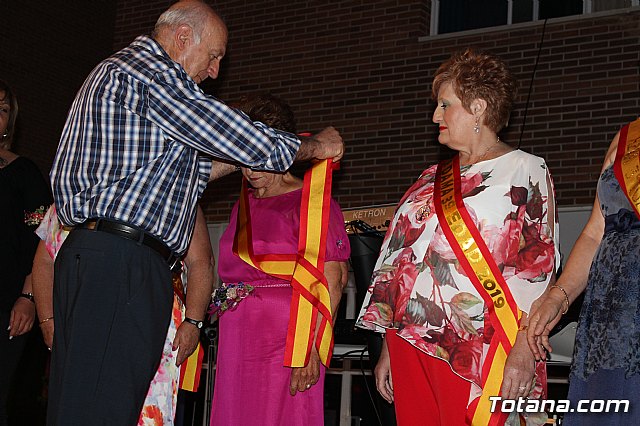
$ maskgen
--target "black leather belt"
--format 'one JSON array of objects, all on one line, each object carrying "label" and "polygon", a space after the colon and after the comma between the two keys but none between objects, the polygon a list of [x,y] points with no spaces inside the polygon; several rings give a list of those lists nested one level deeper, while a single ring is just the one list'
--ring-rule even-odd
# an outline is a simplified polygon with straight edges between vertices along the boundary
[{"label": "black leather belt", "polygon": [[125,238],[146,246],[157,252],[167,263],[171,271],[175,272],[179,272],[181,268],[181,258],[175,255],[165,244],[155,237],[140,229],[132,227],[123,223],[105,219],[90,219],[77,226],[77,228],[86,229],[105,232]]}]

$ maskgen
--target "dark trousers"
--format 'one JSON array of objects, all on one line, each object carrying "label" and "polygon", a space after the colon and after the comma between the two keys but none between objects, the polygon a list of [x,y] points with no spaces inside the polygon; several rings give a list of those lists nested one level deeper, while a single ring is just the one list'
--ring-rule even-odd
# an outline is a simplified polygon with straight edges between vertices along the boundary
[{"label": "dark trousers", "polygon": [[71,232],[58,254],[55,266],[54,300],[55,332],[52,354],[47,425],[110,425],[119,426],[136,425],[150,382],[158,367],[170,319],[172,300],[171,274],[166,263],[154,250],[133,241],[99,231],[79,229]]}]

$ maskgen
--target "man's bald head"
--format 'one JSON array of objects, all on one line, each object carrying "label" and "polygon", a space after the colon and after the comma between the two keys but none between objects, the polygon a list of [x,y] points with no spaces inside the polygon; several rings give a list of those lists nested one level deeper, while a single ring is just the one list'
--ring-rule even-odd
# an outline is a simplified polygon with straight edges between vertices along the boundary
[{"label": "man's bald head", "polygon": [[220,17],[212,8],[202,1],[196,0],[182,0],[174,4],[159,17],[152,32],[152,36],[155,40],[163,32],[167,30],[171,31],[176,29],[182,25],[188,25],[193,29],[194,35],[194,40],[199,43],[207,24],[211,22],[226,27],[223,21]]},{"label": "man's bald head", "polygon": [[196,0],[183,0],[174,4],[160,16],[155,26],[152,36],[165,50],[174,61],[178,62],[195,82],[199,83],[208,77],[216,78],[219,70],[220,61],[226,52],[227,34],[227,28],[220,16],[209,6],[203,2]]}]

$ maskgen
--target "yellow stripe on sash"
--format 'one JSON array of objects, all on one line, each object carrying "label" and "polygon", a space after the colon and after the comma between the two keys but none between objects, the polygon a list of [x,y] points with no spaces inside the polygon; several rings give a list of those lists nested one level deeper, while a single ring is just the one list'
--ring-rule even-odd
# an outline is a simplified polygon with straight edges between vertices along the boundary
[{"label": "yellow stripe on sash", "polygon": [[192,392],[197,392],[199,384],[204,353],[204,350],[199,342],[195,350],[180,366],[180,373],[179,388],[185,390]]},{"label": "yellow stripe on sash", "polygon": [[435,195],[435,206],[440,225],[461,266],[476,289],[487,305],[495,331],[485,362],[490,366],[487,373],[483,368],[482,386],[483,392],[472,416],[472,425],[487,425],[490,421],[495,422],[500,413],[491,413],[489,396],[498,396],[501,387],[507,354],[515,343],[521,314],[499,269],[480,234],[467,211],[463,201],[460,187],[459,160],[457,156],[452,160],[443,161],[438,165]]},{"label": "yellow stripe on sash", "polygon": [[[293,288],[290,318],[286,344],[284,366],[303,367],[308,362],[314,334],[321,361],[328,366],[331,356],[333,345],[332,315],[328,287],[324,273],[324,257],[330,210],[331,163],[328,159],[314,165],[305,175],[301,205],[301,210],[298,251],[297,256],[283,255],[255,255],[252,248],[251,225],[251,216],[247,193],[247,183],[243,181],[243,186],[239,204],[236,236],[234,242],[234,252],[248,264],[268,274],[284,279],[290,280]],[[322,317],[322,326],[316,331],[316,318],[319,313]]]},{"label": "yellow stripe on sash", "polygon": [[614,170],[624,192],[634,209],[640,219],[640,118],[624,127],[621,131],[614,166]]},{"label": "yellow stripe on sash", "polygon": [[478,404],[473,415],[471,426],[485,426],[496,423],[501,413],[491,413],[491,407],[493,403],[489,400],[489,396],[499,396],[501,388],[504,369],[507,357],[503,344],[498,344],[493,357],[487,377],[487,379],[484,383],[482,395],[479,398]]}]

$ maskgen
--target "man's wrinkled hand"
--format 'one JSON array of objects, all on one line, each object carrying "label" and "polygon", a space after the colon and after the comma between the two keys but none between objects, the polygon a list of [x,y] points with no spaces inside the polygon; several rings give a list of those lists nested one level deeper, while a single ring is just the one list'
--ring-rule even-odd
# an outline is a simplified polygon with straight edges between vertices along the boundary
[{"label": "man's wrinkled hand", "polygon": [[180,366],[195,350],[199,341],[200,331],[197,327],[189,323],[183,322],[177,330],[172,347],[173,351],[178,350],[176,357],[176,365]]},{"label": "man's wrinkled hand", "polygon": [[320,144],[319,152],[316,157],[319,159],[331,159],[335,162],[339,161],[344,156],[344,142],[338,131],[332,127],[327,127],[312,137]]}]

